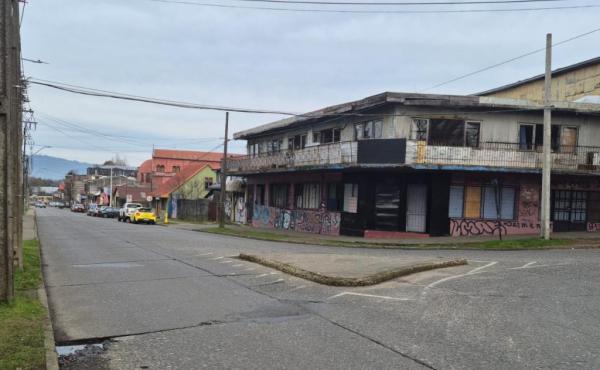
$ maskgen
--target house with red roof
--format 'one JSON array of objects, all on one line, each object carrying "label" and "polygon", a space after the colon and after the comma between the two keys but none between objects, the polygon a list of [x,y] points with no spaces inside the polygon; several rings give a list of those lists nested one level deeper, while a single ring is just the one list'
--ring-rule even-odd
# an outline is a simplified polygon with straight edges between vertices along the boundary
[{"label": "house with red roof", "polygon": [[151,195],[154,199],[154,206],[158,212],[168,211],[170,218],[177,218],[177,201],[181,199],[189,200],[202,199],[207,195],[211,186],[217,182],[217,165],[198,162],[186,165],[183,169],[171,176],[165,181],[159,184],[152,190]]},{"label": "house with red roof", "polygon": [[161,149],[153,149],[152,158],[145,161],[139,166],[137,178],[140,184],[149,184],[153,190],[157,189],[186,168],[193,164],[195,169],[200,165],[209,165],[214,170],[220,169],[221,161],[224,153],[218,152],[210,152],[183,150]]}]

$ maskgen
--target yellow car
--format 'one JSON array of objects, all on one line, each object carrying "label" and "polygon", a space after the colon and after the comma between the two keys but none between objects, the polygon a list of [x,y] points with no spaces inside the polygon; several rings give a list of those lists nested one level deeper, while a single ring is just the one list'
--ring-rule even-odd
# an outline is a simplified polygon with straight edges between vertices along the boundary
[{"label": "yellow car", "polygon": [[155,224],[157,218],[154,212],[149,208],[138,208],[133,214],[131,217],[132,222],[135,223],[142,223],[140,222],[151,224]]}]

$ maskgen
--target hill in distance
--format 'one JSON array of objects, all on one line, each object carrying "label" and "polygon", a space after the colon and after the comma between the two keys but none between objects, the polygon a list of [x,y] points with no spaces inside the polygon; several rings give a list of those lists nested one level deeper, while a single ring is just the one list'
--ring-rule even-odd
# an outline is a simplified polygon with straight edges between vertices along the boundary
[{"label": "hill in distance", "polygon": [[57,180],[64,179],[64,177],[69,171],[73,170],[78,174],[85,174],[88,167],[94,166],[92,164],[56,157],[44,155],[35,155],[32,157],[33,163],[33,171],[30,176],[41,178]]}]

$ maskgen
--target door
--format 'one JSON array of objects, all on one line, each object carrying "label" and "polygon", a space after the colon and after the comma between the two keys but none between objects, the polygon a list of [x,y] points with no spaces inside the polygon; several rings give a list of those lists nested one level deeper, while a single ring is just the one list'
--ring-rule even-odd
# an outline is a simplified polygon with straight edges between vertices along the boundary
[{"label": "door", "polygon": [[423,184],[409,184],[407,187],[407,199],[406,222],[406,232],[426,232],[426,219],[427,197],[427,187]]},{"label": "door", "polygon": [[400,195],[399,186],[394,184],[377,184],[376,188],[375,203],[375,222],[377,230],[398,231],[399,225],[399,211]]},{"label": "door", "polygon": [[553,231],[561,232],[562,231],[586,231],[587,213],[587,193],[582,191],[556,190],[553,193],[553,199],[552,203],[553,207],[552,213],[553,225]]}]

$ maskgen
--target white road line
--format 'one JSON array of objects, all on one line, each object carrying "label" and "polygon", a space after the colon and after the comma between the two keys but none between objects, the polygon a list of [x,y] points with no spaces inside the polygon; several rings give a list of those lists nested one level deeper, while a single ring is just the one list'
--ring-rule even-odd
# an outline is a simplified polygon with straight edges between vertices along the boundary
[{"label": "white road line", "polygon": [[431,283],[425,287],[422,293],[422,295],[424,295],[428,289],[432,288],[438,285],[447,281],[467,276],[475,274],[482,271],[484,269],[488,267],[490,267],[498,263],[496,262],[498,261],[493,261],[483,266],[478,267],[466,273],[457,275],[451,276],[446,277]]},{"label": "white road line", "polygon": [[546,267],[552,267],[570,265],[567,263],[562,263],[560,264],[552,264],[536,265],[524,267],[521,267],[521,269],[528,269]]},{"label": "white road line", "polygon": [[274,284],[284,282],[284,279],[277,279],[277,280],[269,282],[261,283],[260,286]]},{"label": "white road line", "polygon": [[222,256],[218,256],[220,257],[211,258],[211,260],[217,260],[225,258]]},{"label": "white road line", "polygon": [[226,260],[224,260],[226,261],[221,261],[218,263],[225,264],[233,263],[233,261]]},{"label": "white road line", "polygon": [[262,274],[255,276],[258,277],[263,277],[271,275],[267,273],[263,274]]},{"label": "white road line", "polygon": [[247,268],[243,270],[247,271],[252,271],[256,269],[254,268]]},{"label": "white road line", "polygon": [[414,301],[414,299],[410,298],[395,297],[378,295],[369,294],[352,292],[344,292],[337,294],[327,298],[328,300],[348,295],[364,297],[382,299],[388,300],[405,301]]},{"label": "white road line", "polygon": [[212,252],[208,252],[208,253],[199,254],[196,256],[206,256],[214,254]]},{"label": "white road line", "polygon": [[305,288],[307,287],[304,285],[300,285],[302,286],[298,286],[287,291],[285,292],[290,292],[298,290]]},{"label": "white road line", "polygon": [[241,267],[245,265],[242,264],[236,264],[232,265],[232,267]]},{"label": "white road line", "polygon": [[532,262],[527,263],[522,266],[519,267],[509,268],[511,270],[519,269],[523,269],[528,267],[536,263],[536,261],[532,261]]}]

